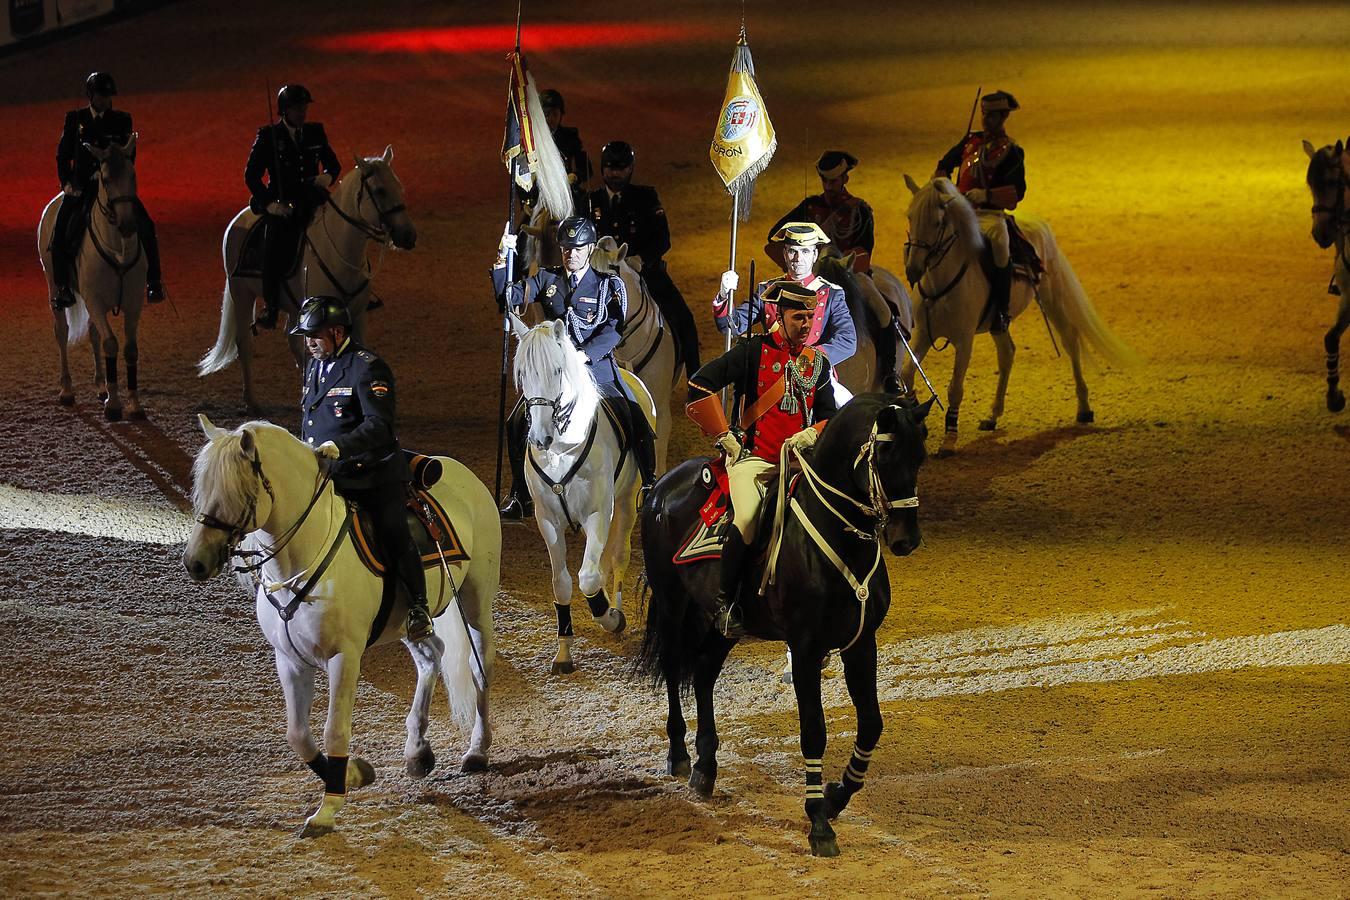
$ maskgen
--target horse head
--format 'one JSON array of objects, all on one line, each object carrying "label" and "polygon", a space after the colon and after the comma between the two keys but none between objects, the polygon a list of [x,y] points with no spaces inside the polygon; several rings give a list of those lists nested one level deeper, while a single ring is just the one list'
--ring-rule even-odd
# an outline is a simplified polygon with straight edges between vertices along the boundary
[{"label": "horse head", "polygon": [[576,349],[567,333],[563,320],[554,320],[524,331],[524,324],[517,320],[512,324],[519,340],[514,363],[515,384],[526,406],[529,442],[538,450],[549,450],[555,440],[565,440],[580,400],[590,398],[592,411],[598,393],[584,353]]},{"label": "horse head", "polygon": [[[190,577],[197,581],[205,581],[220,573],[245,536],[260,527],[270,513],[274,499],[270,485],[262,472],[260,455],[253,424],[246,424],[232,432],[213,425],[205,415],[199,414],[199,421],[208,441],[198,454],[194,464],[193,504],[196,523],[184,551],[183,562]],[[268,505],[265,513],[259,510],[260,501]]]},{"label": "horse head", "polygon": [[99,210],[110,224],[114,225],[122,237],[129,237],[137,231],[137,185],[134,165],[137,134],[133,133],[124,144],[111,143],[108,147],[102,148],[86,143],[82,145],[99,163]]},{"label": "horse head", "polygon": [[828,481],[873,510],[878,520],[878,534],[894,555],[905,556],[913,552],[922,541],[917,512],[917,480],[920,469],[927,456],[925,444],[928,432],[925,421],[934,399],[915,405],[898,404],[892,397],[864,394],[848,404],[830,420],[821,437],[814,455],[815,464]]},{"label": "horse head", "polygon": [[1350,182],[1347,173],[1350,159],[1345,152],[1344,142],[1338,140],[1335,145],[1328,145],[1316,150],[1311,143],[1304,139],[1303,147],[1310,160],[1307,171],[1306,180],[1314,198],[1312,236],[1320,248],[1327,248],[1335,241],[1345,210],[1344,194]]},{"label": "horse head", "polygon": [[355,171],[360,176],[354,203],[355,215],[370,228],[373,237],[386,239],[399,249],[410,250],[415,247],[417,236],[415,227],[407,211],[403,186],[392,168],[393,147],[387,145],[382,155],[375,157],[355,157]]},{"label": "horse head", "polygon": [[627,256],[629,246],[625,243],[621,245],[611,236],[606,235],[597,242],[590,258],[590,264],[596,271],[612,275],[621,275]]},{"label": "horse head", "polygon": [[924,274],[939,263],[958,236],[963,236],[977,248],[981,240],[978,222],[973,209],[948,178],[938,177],[921,187],[906,173],[905,183],[913,195],[907,211],[909,232],[905,247],[905,271],[909,284],[917,284]]}]

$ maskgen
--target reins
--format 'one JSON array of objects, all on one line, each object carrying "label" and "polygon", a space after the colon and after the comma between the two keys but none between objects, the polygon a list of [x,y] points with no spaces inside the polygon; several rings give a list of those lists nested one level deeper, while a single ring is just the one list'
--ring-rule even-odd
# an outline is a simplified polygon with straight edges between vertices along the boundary
[{"label": "reins", "polygon": [[[769,558],[759,590],[762,596],[769,584],[776,584],[777,564],[784,540],[787,509],[791,509],[807,534],[818,549],[850,585],[860,605],[858,630],[841,651],[850,649],[862,634],[865,622],[866,605],[870,592],[867,586],[881,565],[884,530],[892,509],[919,507],[918,494],[896,500],[889,500],[877,467],[876,444],[895,441],[894,434],[878,434],[874,422],[869,438],[860,448],[851,469],[867,464],[868,501],[862,502],[828,483],[816,472],[801,452],[784,445],[780,454],[779,491]],[[875,545],[872,564],[861,580],[821,532],[797,497],[788,498],[789,464],[793,458],[799,464],[803,479],[821,506],[843,525],[844,534]],[[855,511],[873,523],[872,532],[865,531],[854,524],[830,502],[825,492],[852,505]]]},{"label": "reins", "polygon": [[[368,189],[369,174],[362,170],[356,203],[357,218],[348,214],[333,198],[332,194],[325,195],[325,207],[330,208],[344,221],[361,233],[380,244],[380,254],[373,268],[363,254],[359,263],[352,263],[343,256],[329,228],[327,219],[323,218],[320,223],[322,232],[338,261],[361,278],[358,287],[346,289],[325,261],[308,229],[304,237],[305,242],[314,253],[315,261],[324,275],[338,292],[345,304],[367,290],[382,266],[385,253],[392,241],[388,227],[388,218],[407,209],[406,204],[399,204],[383,210]],[[375,209],[379,226],[373,226],[363,218],[358,218],[367,195]]]}]

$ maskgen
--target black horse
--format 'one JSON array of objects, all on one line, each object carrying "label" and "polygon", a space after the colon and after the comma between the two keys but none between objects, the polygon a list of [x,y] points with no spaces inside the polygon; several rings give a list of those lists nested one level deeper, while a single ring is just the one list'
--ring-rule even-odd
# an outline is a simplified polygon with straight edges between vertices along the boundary
[{"label": "black horse", "polygon": [[1335,145],[1315,150],[1309,142],[1303,141],[1304,150],[1310,158],[1306,180],[1314,198],[1312,235],[1319,247],[1326,248],[1336,245],[1336,255],[1331,292],[1341,294],[1336,321],[1323,337],[1327,357],[1327,408],[1333,412],[1339,412],[1345,408],[1345,397],[1339,386],[1339,346],[1342,335],[1350,326],[1350,263],[1347,259],[1346,237],[1350,232],[1350,213],[1346,205],[1346,195],[1350,188],[1343,157],[1347,150],[1344,142],[1338,140]]},{"label": "black horse", "polygon": [[[890,588],[881,543],[897,556],[909,555],[920,543],[915,483],[925,457],[926,417],[932,402],[906,408],[887,395],[863,395],[850,402],[829,421],[804,469],[785,518],[775,580],[761,601],[744,604],[746,632],[758,638],[787,642],[792,654],[792,672],[799,712],[802,751],[806,766],[806,812],[811,822],[810,841],[812,855],[836,856],[839,847],[829,821],[841,812],[862,784],[882,727],[876,684],[877,650],[875,635],[889,608]],[[672,559],[694,527],[707,494],[701,475],[706,460],[694,459],[672,470],[658,482],[642,511],[646,573],[652,590],[638,669],[656,684],[665,683],[669,700],[667,774],[689,777],[690,788],[702,796],[711,796],[717,772],[713,687],[734,642],[710,627],[718,581],[718,561],[676,565]],[[857,716],[857,741],[840,782],[822,785],[822,760],[826,742],[820,667],[828,651],[841,648],[846,682]],[[692,766],[684,742],[686,727],[680,700],[692,685],[697,707],[696,761]],[[775,531],[769,520],[777,502],[776,484],[765,501],[759,553]],[[803,516],[840,561],[832,562],[803,525]],[[756,574],[746,592],[750,596],[759,582]]]}]

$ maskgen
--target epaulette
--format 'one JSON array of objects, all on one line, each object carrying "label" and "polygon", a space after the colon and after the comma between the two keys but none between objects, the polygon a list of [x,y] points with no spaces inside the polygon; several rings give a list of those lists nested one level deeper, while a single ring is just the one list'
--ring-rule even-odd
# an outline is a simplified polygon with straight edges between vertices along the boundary
[{"label": "epaulette", "polygon": [[839,285],[832,282],[818,275],[816,275],[817,280],[829,288],[833,290],[843,291],[843,288]]},{"label": "epaulette", "polygon": [[378,357],[373,353],[367,350],[358,350],[356,355],[359,358],[367,362],[377,361]]}]

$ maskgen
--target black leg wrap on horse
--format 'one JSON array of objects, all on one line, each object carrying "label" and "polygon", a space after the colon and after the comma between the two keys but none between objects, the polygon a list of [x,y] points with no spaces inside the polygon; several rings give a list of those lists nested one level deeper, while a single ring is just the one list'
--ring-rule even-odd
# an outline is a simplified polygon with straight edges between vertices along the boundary
[{"label": "black leg wrap on horse", "polygon": [[319,779],[327,784],[328,771],[329,767],[328,758],[320,751],[315,757],[307,762],[307,765]]},{"label": "black leg wrap on horse", "polygon": [[585,597],[593,618],[599,618],[606,614],[610,606],[604,589],[603,588],[593,596]]},{"label": "black leg wrap on horse", "polygon": [[558,637],[572,637],[574,633],[570,609],[570,605],[555,604],[555,608],[558,624]]},{"label": "black leg wrap on horse", "polygon": [[325,792],[329,794],[346,795],[346,777],[348,761],[348,757],[333,755],[328,757],[328,765],[324,779],[325,785]]},{"label": "black leg wrap on horse", "polygon": [[954,408],[949,408],[946,413],[945,420],[945,430],[948,432],[954,432],[958,431],[959,414],[958,410]]},{"label": "black leg wrap on horse", "polygon": [[105,375],[107,384],[111,387],[116,385],[118,381],[118,377],[117,356],[107,356],[105,359]]},{"label": "black leg wrap on horse", "polygon": [[820,801],[824,800],[823,771],[823,759],[805,759],[806,771],[806,801],[808,805],[813,801]]},{"label": "black leg wrap on horse", "polygon": [[128,360],[126,366],[126,385],[129,391],[134,391],[138,390],[138,366],[137,362]]}]

